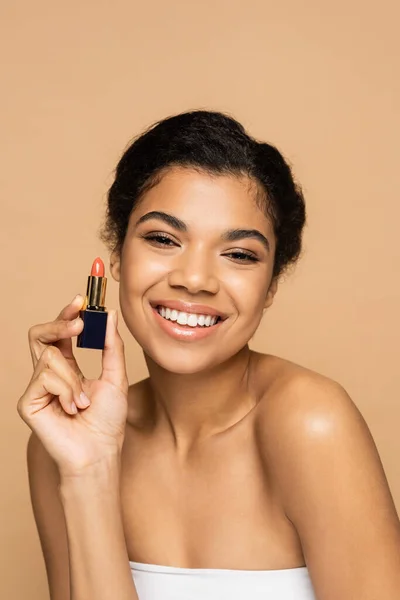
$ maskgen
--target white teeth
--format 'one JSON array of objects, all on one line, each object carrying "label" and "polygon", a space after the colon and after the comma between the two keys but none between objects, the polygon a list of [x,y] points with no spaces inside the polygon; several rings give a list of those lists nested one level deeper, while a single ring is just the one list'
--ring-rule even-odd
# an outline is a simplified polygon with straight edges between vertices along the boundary
[{"label": "white teeth", "polygon": [[178,313],[177,322],[182,325],[186,325],[187,324],[188,316],[186,313],[180,312]]},{"label": "white teeth", "polygon": [[171,309],[161,306],[156,308],[163,318],[168,320],[175,321],[182,325],[187,325],[191,327],[202,326],[207,327],[213,325],[217,322],[218,318],[217,316],[205,315],[198,315],[194,313],[187,313],[173,309]]},{"label": "white teeth", "polygon": [[195,314],[191,314],[188,316],[187,323],[188,325],[192,327],[196,327],[197,325],[198,320],[196,315]]}]

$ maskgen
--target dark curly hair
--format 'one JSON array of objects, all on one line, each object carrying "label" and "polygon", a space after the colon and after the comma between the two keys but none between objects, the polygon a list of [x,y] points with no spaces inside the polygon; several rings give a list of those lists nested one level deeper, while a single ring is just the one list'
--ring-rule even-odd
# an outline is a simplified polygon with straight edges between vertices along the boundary
[{"label": "dark curly hair", "polygon": [[257,184],[256,202],[272,222],[276,240],[276,248],[273,277],[278,277],[287,272],[289,267],[299,260],[302,248],[302,231],[306,221],[306,214],[303,194],[299,185],[295,183],[290,167],[281,154],[274,146],[260,142],[246,133],[244,127],[229,115],[217,111],[195,110],[168,117],[153,124],[132,142],[121,157],[115,171],[115,179],[108,192],[106,216],[98,236],[110,251],[121,252],[132,210],[136,208],[146,191],[158,183],[167,169],[173,166],[188,167],[211,174],[227,174],[235,176],[247,176]]}]

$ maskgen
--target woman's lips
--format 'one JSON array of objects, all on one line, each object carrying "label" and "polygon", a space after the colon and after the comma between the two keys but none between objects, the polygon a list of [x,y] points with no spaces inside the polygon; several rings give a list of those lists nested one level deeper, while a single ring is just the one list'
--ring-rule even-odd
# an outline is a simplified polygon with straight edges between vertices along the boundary
[{"label": "woman's lips", "polygon": [[222,323],[223,321],[219,320],[215,324],[208,327],[206,326],[199,326],[193,327],[186,325],[181,325],[174,321],[166,319],[161,316],[156,308],[150,307],[155,318],[155,320],[162,330],[175,339],[183,341],[197,341],[213,335]]}]

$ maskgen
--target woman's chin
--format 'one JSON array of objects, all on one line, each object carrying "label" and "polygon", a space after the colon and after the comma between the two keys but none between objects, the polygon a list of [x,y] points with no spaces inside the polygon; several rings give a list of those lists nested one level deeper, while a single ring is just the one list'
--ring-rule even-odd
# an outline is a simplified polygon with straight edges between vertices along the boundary
[{"label": "woman's chin", "polygon": [[206,356],[203,360],[193,352],[192,356],[185,350],[181,352],[167,353],[160,356],[158,353],[150,352],[144,350],[146,361],[150,368],[152,361],[160,368],[172,374],[181,375],[194,375],[209,371],[214,368],[223,361],[223,358],[216,361],[216,356],[212,361],[210,356]]},{"label": "woman's chin", "polygon": [[212,365],[208,364],[204,365],[200,365],[197,363],[185,361],[176,361],[156,360],[157,365],[164,370],[172,374],[181,375],[193,375],[202,373],[212,368]]}]

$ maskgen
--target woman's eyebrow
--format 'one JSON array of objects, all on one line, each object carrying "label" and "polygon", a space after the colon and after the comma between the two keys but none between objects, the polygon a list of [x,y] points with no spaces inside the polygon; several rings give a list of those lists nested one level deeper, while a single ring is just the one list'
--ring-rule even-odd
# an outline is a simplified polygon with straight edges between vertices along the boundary
[{"label": "woman's eyebrow", "polygon": [[[270,249],[270,245],[268,240],[258,229],[232,229],[224,232],[221,237],[225,241],[236,241],[247,238],[251,238],[259,240],[264,246],[269,253]],[[181,232],[187,232],[188,228],[185,222],[170,214],[160,211],[150,211],[139,218],[135,224],[135,228],[140,224],[151,219],[157,219],[162,221]]]}]

